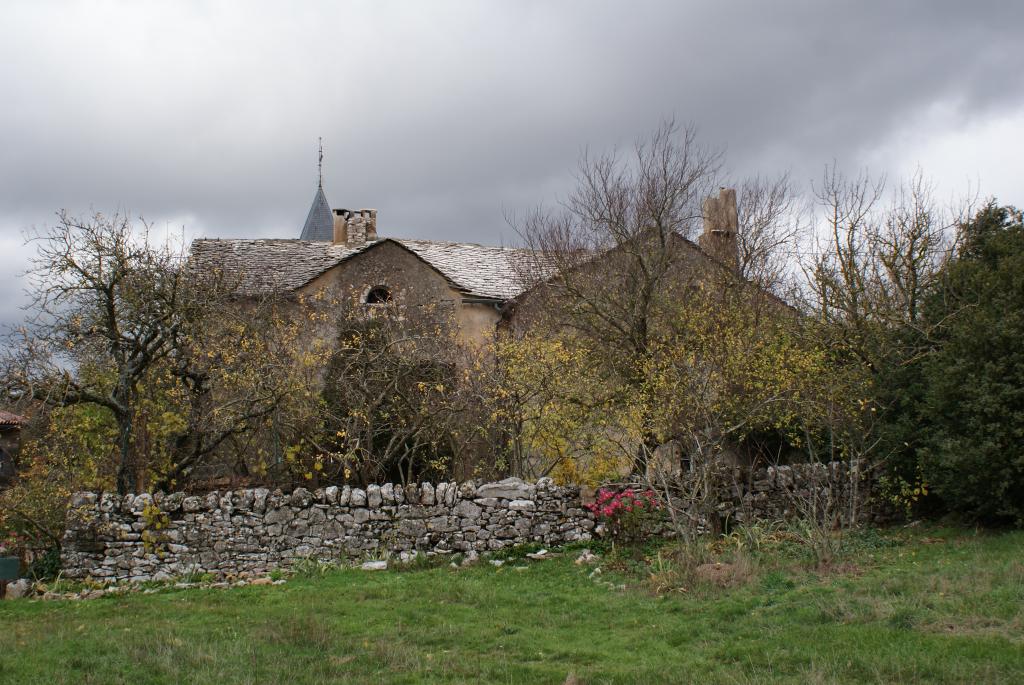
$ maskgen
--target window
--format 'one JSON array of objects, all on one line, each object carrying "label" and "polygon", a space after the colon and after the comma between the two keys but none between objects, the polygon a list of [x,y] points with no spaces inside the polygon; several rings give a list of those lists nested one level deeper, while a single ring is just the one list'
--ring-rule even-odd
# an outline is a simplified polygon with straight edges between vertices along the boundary
[{"label": "window", "polygon": [[392,293],[386,286],[377,286],[370,289],[365,298],[365,302],[368,304],[384,304],[392,302]]}]

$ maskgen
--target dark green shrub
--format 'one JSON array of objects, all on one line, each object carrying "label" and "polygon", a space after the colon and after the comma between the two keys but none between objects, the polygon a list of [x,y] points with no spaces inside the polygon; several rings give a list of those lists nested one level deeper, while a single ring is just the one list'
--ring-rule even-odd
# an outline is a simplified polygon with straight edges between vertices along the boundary
[{"label": "dark green shrub", "polygon": [[919,417],[920,447],[918,453],[921,475],[948,510],[985,523],[1010,523],[1024,526],[1024,231],[1018,211],[989,204],[962,230],[962,243],[946,271],[942,289],[933,293],[926,304],[928,317],[938,324],[932,350],[921,364]]}]

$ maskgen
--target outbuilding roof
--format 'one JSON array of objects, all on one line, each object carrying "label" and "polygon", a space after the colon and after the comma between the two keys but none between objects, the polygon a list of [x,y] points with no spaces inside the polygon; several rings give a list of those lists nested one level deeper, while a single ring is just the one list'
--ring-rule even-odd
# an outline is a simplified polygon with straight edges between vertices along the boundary
[{"label": "outbuilding roof", "polygon": [[0,410],[0,427],[6,428],[13,427],[19,427],[28,421],[26,418],[6,411]]}]

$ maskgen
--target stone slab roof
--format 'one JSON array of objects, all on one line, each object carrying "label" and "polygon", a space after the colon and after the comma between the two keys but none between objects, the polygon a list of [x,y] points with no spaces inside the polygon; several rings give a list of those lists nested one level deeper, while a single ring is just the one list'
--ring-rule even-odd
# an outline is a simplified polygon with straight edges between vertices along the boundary
[{"label": "stone slab roof", "polygon": [[435,269],[466,296],[498,300],[510,299],[525,289],[517,265],[527,258],[530,252],[519,249],[440,241],[395,239],[387,238],[356,248],[320,241],[285,239],[196,239],[191,246],[193,265],[202,269],[222,269],[228,274],[238,278],[240,291],[251,295],[266,294],[297,289],[338,264],[362,252],[389,241],[404,247]]},{"label": "stone slab roof", "polygon": [[441,273],[459,289],[471,296],[501,300],[506,300],[516,296],[526,288],[523,282],[522,265],[529,254],[528,250],[462,243],[421,240],[395,240],[414,253]]},{"label": "stone slab roof", "polygon": [[203,270],[221,269],[230,278],[236,278],[239,290],[246,295],[262,295],[293,290],[302,286],[350,256],[358,253],[360,249],[326,242],[291,239],[195,239],[191,245],[191,258],[193,267]]}]

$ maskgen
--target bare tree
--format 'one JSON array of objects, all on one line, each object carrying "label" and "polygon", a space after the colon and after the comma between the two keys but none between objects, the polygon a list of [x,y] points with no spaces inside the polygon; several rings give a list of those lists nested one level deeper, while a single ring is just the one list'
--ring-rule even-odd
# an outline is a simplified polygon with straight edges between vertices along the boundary
[{"label": "bare tree", "polygon": [[803,216],[803,209],[787,173],[775,178],[754,177],[740,182],[738,190],[738,266],[741,277],[767,291],[779,295],[786,291],[787,282],[793,277],[793,255],[796,251],[799,238],[808,228]]},{"label": "bare tree", "polygon": [[7,382],[23,401],[58,407],[93,404],[107,410],[117,428],[116,484],[121,493],[154,483],[161,488],[179,485],[197,466],[207,463],[233,438],[257,430],[264,419],[291,397],[302,394],[293,374],[294,321],[280,315],[278,303],[250,298],[242,302],[231,279],[219,271],[191,269],[183,241],[156,239],[145,222],[134,223],[126,216],[96,214],[83,220],[61,212],[56,226],[33,237],[38,249],[27,278],[32,299],[25,324],[10,332],[2,361]]},{"label": "bare tree", "polygon": [[863,378],[855,370],[834,365],[811,323],[795,315],[793,311],[751,289],[736,288],[719,291],[698,291],[678,306],[674,317],[667,322],[671,333],[660,340],[658,353],[652,361],[643,395],[664,438],[679,446],[681,461],[652,457],[647,475],[649,485],[662,493],[681,540],[693,542],[701,530],[719,531],[717,508],[725,491],[752,466],[801,457],[815,459],[819,440],[830,446],[832,459],[848,445],[848,435],[840,432],[858,421]]},{"label": "bare tree", "polygon": [[942,209],[934,199],[931,187],[919,170],[913,178],[899,186],[886,207],[885,179],[873,179],[865,173],[853,179],[844,177],[834,166],[826,169],[822,184],[814,190],[824,225],[802,267],[806,275],[812,308],[841,338],[841,343],[877,374],[888,360],[899,358],[904,361],[914,357],[914,349],[894,349],[892,332],[902,329],[928,337],[929,331],[923,329],[920,307],[924,293],[934,285],[953,250],[957,227],[970,212],[971,201],[965,201],[960,208]]},{"label": "bare tree", "polygon": [[933,189],[920,170],[889,193],[883,179],[873,179],[865,172],[854,178],[846,178],[833,166],[826,169],[822,183],[815,190],[821,221],[814,245],[801,264],[807,283],[807,310],[820,324],[820,335],[832,349],[838,363],[857,364],[869,374],[871,385],[864,398],[867,407],[878,416],[861,426],[862,446],[852,451],[865,473],[883,469],[887,472],[883,482],[908,484],[922,478],[914,466],[920,436],[918,411],[924,400],[916,395],[921,385],[912,379],[919,374],[918,363],[936,350],[936,335],[961,309],[952,305],[942,318],[924,316],[922,304],[928,297],[943,291],[942,279],[955,252],[960,228],[972,213],[973,199],[966,198],[944,208],[935,199]]},{"label": "bare tree", "polygon": [[[664,309],[686,286],[678,282],[687,251],[681,238],[694,236],[702,216],[702,201],[716,185],[721,154],[698,144],[694,127],[682,129],[670,120],[645,140],[637,141],[630,157],[584,155],[579,167],[577,187],[558,212],[537,212],[516,227],[527,247],[538,257],[525,265],[526,276],[536,287],[529,297],[534,308],[548,313],[545,325],[553,330],[565,330],[590,342],[590,349],[602,352],[605,371],[621,380],[624,393],[643,385],[643,368],[650,354],[658,319]],[[637,451],[636,468],[642,470],[647,455],[656,447],[657,438],[649,421],[642,419],[643,446]]]},{"label": "bare tree", "polygon": [[266,444],[302,434],[319,408],[316,396],[322,384],[321,374],[328,361],[330,348],[326,340],[309,340],[303,333],[323,319],[322,303],[265,297],[209,297],[203,310],[190,320],[161,378],[174,399],[172,408],[180,416],[179,427],[168,435],[167,463],[151,465],[159,489],[172,489],[202,471],[215,475],[230,467],[244,477],[259,475],[263,469],[260,460],[267,461]]},{"label": "bare tree", "polygon": [[32,297],[27,322],[13,333],[5,363],[8,372],[29,396],[52,405],[91,403],[110,409],[118,426],[119,465],[116,473],[119,491],[133,491],[135,483],[130,461],[140,382],[150,369],[169,356],[178,344],[185,321],[194,315],[199,304],[183,273],[184,253],[181,245],[168,241],[156,245],[145,222],[137,229],[127,216],[97,214],[82,220],[61,211],[57,225],[34,238],[38,248],[28,275]]},{"label": "bare tree", "polygon": [[[331,464],[323,466],[325,476],[337,478],[346,468],[355,479],[364,483],[390,478],[407,483],[425,475],[444,476],[463,453],[473,448],[475,435],[464,424],[475,399],[464,384],[469,352],[458,345],[457,330],[449,312],[435,306],[409,305],[394,301],[374,305],[354,304],[358,298],[348,298],[340,313],[336,345],[325,379],[326,436],[314,445],[318,455],[328,455]],[[461,436],[459,443],[448,440],[454,432]]]}]

